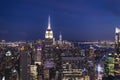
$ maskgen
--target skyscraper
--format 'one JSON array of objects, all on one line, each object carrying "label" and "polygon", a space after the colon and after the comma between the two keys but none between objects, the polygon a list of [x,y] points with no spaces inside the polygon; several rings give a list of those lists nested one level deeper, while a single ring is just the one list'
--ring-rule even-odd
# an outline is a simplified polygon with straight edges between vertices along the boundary
[{"label": "skyscraper", "polygon": [[60,31],[59,40],[60,41],[62,41],[62,35]]},{"label": "skyscraper", "polygon": [[45,33],[45,41],[43,42],[42,51],[42,58],[43,62],[44,66],[43,64],[44,70],[43,69],[44,75],[44,79],[47,80],[52,80],[50,79],[54,78],[55,75],[53,75],[54,71],[53,71],[55,66],[54,59],[54,53],[52,48],[50,47],[53,47],[55,40],[53,36],[53,32],[51,28],[50,17],[49,15],[48,20],[48,26]]},{"label": "skyscraper", "polygon": [[52,45],[53,41],[53,32],[51,28],[50,17],[49,15],[48,20],[48,26],[45,33],[45,44],[48,45]]},{"label": "skyscraper", "polygon": [[116,27],[115,32],[115,49],[116,53],[114,54],[115,64],[114,70],[115,68],[115,74],[116,76],[120,76],[120,62],[119,64],[120,60],[120,29]]},{"label": "skyscraper", "polygon": [[119,53],[120,53],[120,29],[116,27],[115,32],[115,44],[116,52]]}]

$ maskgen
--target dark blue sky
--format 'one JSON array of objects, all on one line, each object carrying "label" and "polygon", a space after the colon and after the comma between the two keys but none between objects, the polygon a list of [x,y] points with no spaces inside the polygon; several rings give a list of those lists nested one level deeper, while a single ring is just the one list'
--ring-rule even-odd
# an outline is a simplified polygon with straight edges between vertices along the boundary
[{"label": "dark blue sky", "polygon": [[51,17],[51,26],[54,32],[55,38],[58,39],[59,32],[62,32],[63,38],[63,39],[68,40],[114,40],[114,31],[116,26],[120,27],[120,0],[1,0],[0,3],[0,39],[11,40],[9,41],[20,40],[31,40],[44,39],[45,30],[47,27],[48,19],[48,15],[52,16]]}]

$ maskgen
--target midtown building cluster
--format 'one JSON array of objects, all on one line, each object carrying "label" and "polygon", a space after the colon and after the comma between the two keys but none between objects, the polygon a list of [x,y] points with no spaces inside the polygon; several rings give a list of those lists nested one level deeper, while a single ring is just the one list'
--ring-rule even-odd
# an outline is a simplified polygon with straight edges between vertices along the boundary
[{"label": "midtown building cluster", "polygon": [[78,42],[66,41],[62,39],[62,35],[60,32],[59,39],[60,40],[55,40],[54,36],[54,32],[52,30],[50,22],[50,15],[48,18],[48,26],[45,32],[45,38],[44,40],[30,41],[24,42],[20,41],[12,42],[7,42],[3,39],[0,43],[0,80],[119,80],[120,78],[120,29],[116,27],[115,38],[115,42],[106,41],[86,42]]}]

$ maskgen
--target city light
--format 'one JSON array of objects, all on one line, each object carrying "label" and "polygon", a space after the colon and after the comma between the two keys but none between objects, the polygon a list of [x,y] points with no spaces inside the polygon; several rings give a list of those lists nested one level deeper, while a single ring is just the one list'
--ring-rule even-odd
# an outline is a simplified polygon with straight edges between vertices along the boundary
[{"label": "city light", "polygon": [[11,51],[8,51],[8,53],[7,51],[5,55],[7,56],[11,56],[12,55]]},{"label": "city light", "polygon": [[[0,61],[0,80],[120,80],[120,26],[119,28],[120,22],[120,0],[90,0],[92,1],[86,0],[11,0],[2,0],[0,3]],[[117,27],[113,25],[119,25]]]},{"label": "city light", "polygon": [[98,72],[102,72],[103,71],[101,66],[100,65],[99,63],[97,68]]}]

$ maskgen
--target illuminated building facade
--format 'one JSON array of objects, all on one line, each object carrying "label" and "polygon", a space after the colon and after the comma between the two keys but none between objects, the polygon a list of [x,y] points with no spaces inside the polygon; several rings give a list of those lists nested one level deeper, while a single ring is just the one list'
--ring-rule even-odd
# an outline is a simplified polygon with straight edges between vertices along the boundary
[{"label": "illuminated building facade", "polygon": [[116,52],[119,53],[120,53],[120,29],[118,28],[116,28],[115,31],[115,44]]},{"label": "illuminated building facade", "polygon": [[115,68],[114,66],[115,70],[115,76],[120,76],[120,62],[119,64],[120,60],[120,54],[115,53],[114,58],[115,56]]},{"label": "illuminated building facade", "polygon": [[118,28],[116,28],[115,31],[115,45],[116,51],[119,55],[120,51],[120,29]]},{"label": "illuminated building facade", "polygon": [[111,76],[115,76],[115,75],[114,71],[115,73],[114,68],[114,54],[110,53],[107,55],[107,57],[104,62],[104,74],[106,77]]},{"label": "illuminated building facade", "polygon": [[120,62],[119,64],[120,60],[120,29],[118,28],[116,28],[115,31],[115,45],[116,53],[114,54],[115,60],[115,74],[116,76],[120,76]]},{"label": "illuminated building facade", "polygon": [[31,58],[29,52],[27,52],[27,50],[22,49],[20,55],[20,80],[31,80],[29,79],[30,77],[30,69],[29,71],[30,66],[29,65],[31,64],[30,60],[31,62]]},{"label": "illuminated building facade", "polygon": [[40,45],[38,45],[37,48],[35,58],[35,64],[37,64],[41,65],[42,62],[41,57],[42,57],[41,53],[41,49],[42,49]]},{"label": "illuminated building facade", "polygon": [[63,57],[62,58],[62,80],[70,80],[68,79],[75,80],[82,80],[83,76],[82,65],[81,67],[82,63],[82,59],[84,58],[78,57],[69,57],[65,56]]},{"label": "illuminated building facade", "polygon": [[90,44],[90,51],[89,52],[90,56],[93,56],[94,54],[94,49]]}]

